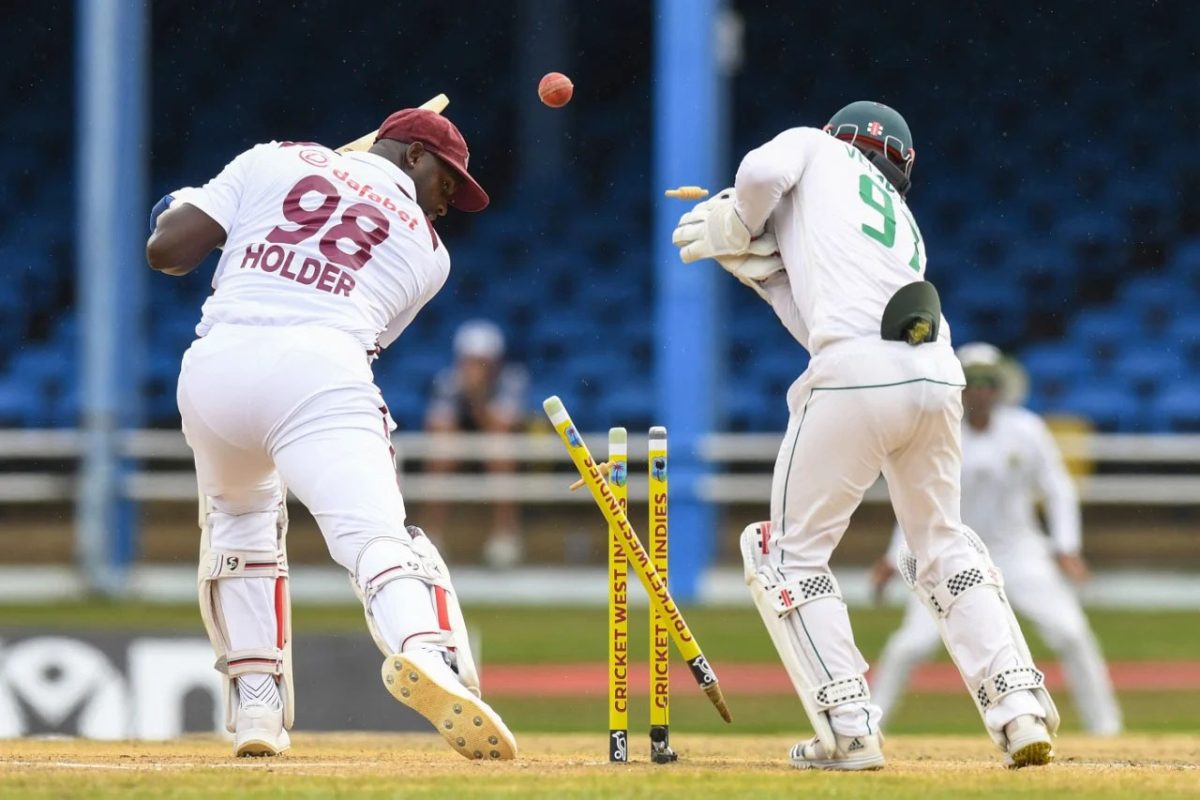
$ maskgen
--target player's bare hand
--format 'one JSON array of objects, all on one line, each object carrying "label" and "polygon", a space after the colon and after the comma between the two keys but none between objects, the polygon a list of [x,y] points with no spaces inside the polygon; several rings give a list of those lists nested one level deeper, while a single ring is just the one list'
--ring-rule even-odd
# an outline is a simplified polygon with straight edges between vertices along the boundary
[{"label": "player's bare hand", "polygon": [[1064,574],[1076,585],[1081,585],[1090,580],[1090,571],[1082,557],[1078,554],[1070,553],[1058,553],[1056,557],[1057,563]]},{"label": "player's bare hand", "polygon": [[877,606],[882,603],[884,591],[889,582],[897,573],[896,567],[885,557],[881,557],[872,564],[869,579],[873,601]]}]

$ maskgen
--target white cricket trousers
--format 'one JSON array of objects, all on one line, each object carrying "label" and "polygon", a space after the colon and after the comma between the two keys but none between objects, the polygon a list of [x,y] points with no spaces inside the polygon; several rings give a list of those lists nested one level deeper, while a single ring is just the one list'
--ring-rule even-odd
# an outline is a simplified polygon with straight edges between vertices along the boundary
[{"label": "white cricket trousers", "polygon": [[[1006,594],[1012,607],[1032,622],[1043,639],[1059,656],[1084,729],[1093,735],[1117,735],[1122,729],[1121,713],[1101,651],[1075,594],[1055,564],[1042,541],[1030,540],[1018,547],[992,551],[992,557],[1004,576]],[[889,639],[872,674],[871,688],[873,700],[880,706],[886,719],[895,707],[913,668],[930,656],[940,643],[940,636],[928,611],[915,595],[909,599],[902,624]]]},{"label": "white cricket trousers", "polygon": [[[363,346],[348,333],[329,328],[299,326],[279,327],[218,324],[204,337],[193,343],[183,357],[177,395],[185,437],[194,452],[199,489],[211,499],[210,532],[212,549],[274,550],[276,520],[285,484],[315,517],[333,559],[354,575],[365,544],[380,537],[407,540],[404,504],[398,487],[390,441],[391,419],[373,379]],[[269,577],[220,580],[217,593],[233,650],[273,647],[277,637],[272,581]],[[396,587],[412,583],[413,601],[405,610],[414,629],[438,630],[427,592],[415,581],[396,581]]]},{"label": "white cricket trousers", "polygon": [[[962,369],[949,344],[937,342],[917,346],[866,338],[838,342],[821,350],[788,392],[790,419],[774,470],[771,506],[773,554],[785,582],[827,573],[830,560],[865,492],[883,473],[897,516],[918,563],[918,585],[930,589],[963,569],[981,565],[979,556],[966,540],[960,514],[960,437]],[[979,590],[962,594],[946,619],[947,638],[968,681],[975,685],[1000,670],[1022,664],[1003,603],[996,593]],[[854,642],[846,606],[841,599],[829,597],[806,603],[797,609],[810,646],[807,656],[822,682],[864,674],[868,666]],[[879,730],[880,708],[857,700],[830,711],[832,728],[841,735],[868,735]],[[996,731],[1020,714],[1046,715],[1031,692],[1013,692],[986,712],[986,727]]]}]

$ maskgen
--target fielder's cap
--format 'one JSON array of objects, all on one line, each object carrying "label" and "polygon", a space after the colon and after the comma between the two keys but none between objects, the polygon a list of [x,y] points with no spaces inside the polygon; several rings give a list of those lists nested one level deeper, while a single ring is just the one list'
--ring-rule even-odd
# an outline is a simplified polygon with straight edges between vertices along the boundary
[{"label": "fielder's cap", "polygon": [[455,172],[461,180],[450,201],[450,205],[465,212],[474,212],[482,210],[489,204],[489,198],[483,187],[468,173],[469,151],[463,135],[449,119],[433,111],[409,108],[394,112],[381,125],[375,140],[390,139],[408,143],[420,142]]},{"label": "fielder's cap", "polygon": [[956,354],[964,368],[971,367],[987,367],[998,368],[1004,358],[1000,350],[991,344],[980,342],[976,342],[963,345],[957,349]]},{"label": "fielder's cap", "polygon": [[505,343],[503,334],[497,325],[487,320],[478,319],[468,321],[462,324],[455,333],[454,342],[455,355],[460,358],[469,357],[491,359],[499,359],[504,355]]},{"label": "fielder's cap", "polygon": [[993,345],[981,342],[976,342],[963,345],[957,349],[956,353],[961,363],[969,383],[979,380],[990,381],[997,384],[1003,381],[1004,375],[1003,365],[1004,359],[1003,353]]}]

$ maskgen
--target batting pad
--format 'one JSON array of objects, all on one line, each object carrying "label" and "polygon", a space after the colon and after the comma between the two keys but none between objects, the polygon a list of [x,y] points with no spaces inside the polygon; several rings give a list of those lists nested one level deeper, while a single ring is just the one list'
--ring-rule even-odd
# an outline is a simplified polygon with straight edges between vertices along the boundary
[{"label": "batting pad", "polygon": [[[276,518],[276,549],[270,551],[215,549],[211,546],[211,500],[201,494],[199,514],[201,540],[197,587],[200,611],[207,634],[217,656],[215,667],[222,675],[226,705],[226,727],[229,732],[235,732],[238,699],[236,677],[248,673],[270,674],[276,677],[283,706],[284,727],[290,730],[294,722],[294,689],[291,652],[291,605],[286,543],[288,520],[285,500],[281,502]],[[266,577],[274,580],[274,596],[277,637],[275,647],[250,650],[231,650],[226,623],[216,592],[216,581]],[[288,496],[284,487],[282,497]]]},{"label": "batting pad", "polygon": [[807,638],[800,625],[798,609],[805,604],[824,598],[842,598],[837,582],[830,572],[784,582],[777,570],[768,563],[770,531],[770,522],[749,524],[742,532],[740,542],[744,566],[744,578],[765,626],[820,741],[828,753],[836,752],[837,747],[828,712],[832,708],[850,702],[867,702],[871,698],[867,682],[862,673],[823,681],[822,674],[810,651],[812,645],[804,646]]},{"label": "batting pad", "polygon": [[[986,712],[1009,694],[1020,691],[1031,691],[1044,711],[1047,730],[1053,735],[1059,727],[1060,718],[1052,698],[1045,686],[1043,673],[1036,668],[1022,631],[1003,590],[1003,576],[992,561],[985,545],[973,531],[966,529],[962,533],[979,557],[979,565],[962,569],[930,588],[921,586],[917,581],[918,563],[915,555],[903,544],[897,556],[897,568],[903,580],[931,612],[947,650],[963,678],[991,737],[1001,750],[1007,752],[1007,738],[1002,730],[994,730],[986,724]],[[950,637],[946,622],[959,599],[973,591],[994,591],[1002,603],[1007,621],[1010,640],[1022,663],[999,671],[978,682],[973,682],[964,671]]]}]

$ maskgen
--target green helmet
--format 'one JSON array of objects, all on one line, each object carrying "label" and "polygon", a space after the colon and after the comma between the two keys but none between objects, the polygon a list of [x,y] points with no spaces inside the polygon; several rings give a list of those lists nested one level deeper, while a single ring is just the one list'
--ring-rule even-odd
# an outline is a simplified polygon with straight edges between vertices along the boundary
[{"label": "green helmet", "polygon": [[904,118],[895,110],[880,103],[869,101],[856,101],[846,106],[834,114],[823,130],[838,139],[860,147],[865,143],[868,148],[886,154],[889,161],[902,171],[904,177],[910,179],[915,157],[910,130]]}]

